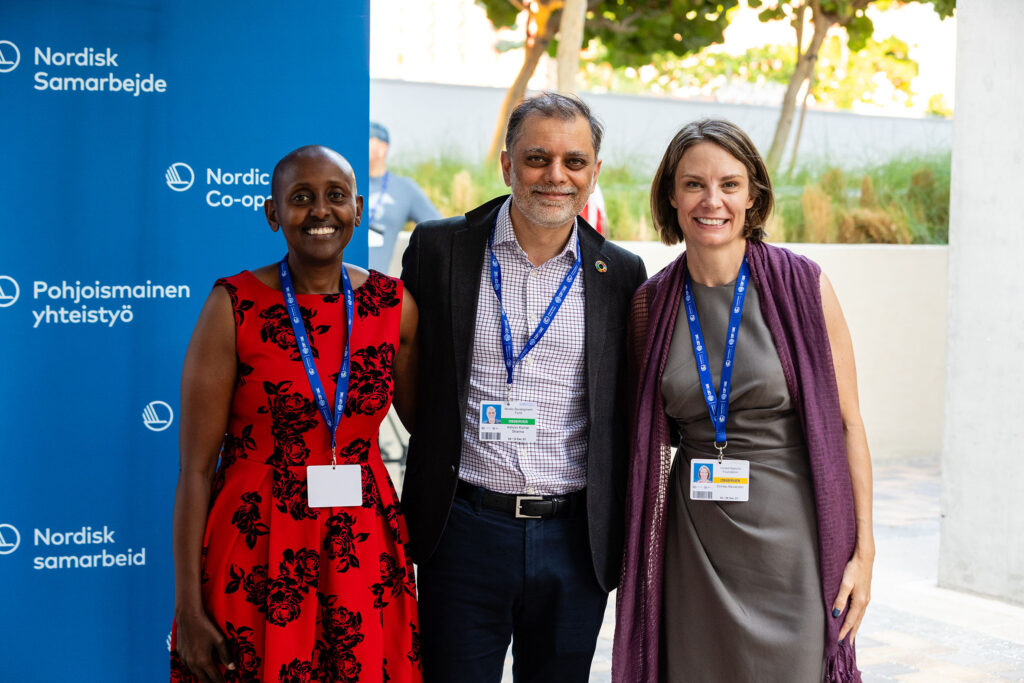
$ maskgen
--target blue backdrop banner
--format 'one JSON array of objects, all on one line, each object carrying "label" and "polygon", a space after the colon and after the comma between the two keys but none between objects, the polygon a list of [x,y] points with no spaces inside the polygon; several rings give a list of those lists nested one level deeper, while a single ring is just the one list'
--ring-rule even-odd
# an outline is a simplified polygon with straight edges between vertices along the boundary
[{"label": "blue backdrop banner", "polygon": [[[0,6],[0,178],[3,236],[0,251],[0,378],[0,433],[4,450],[0,493],[0,575],[3,591],[0,631],[0,679],[7,681],[167,681],[168,639],[173,613],[171,515],[177,470],[179,380],[184,351],[203,302],[216,278],[273,263],[287,250],[282,237],[270,231],[262,212],[274,163],[287,152],[306,143],[328,144],[350,158],[362,190],[366,182],[369,0],[322,2],[125,0],[121,2],[6,0]],[[366,236],[358,228],[345,260],[366,263]]]}]

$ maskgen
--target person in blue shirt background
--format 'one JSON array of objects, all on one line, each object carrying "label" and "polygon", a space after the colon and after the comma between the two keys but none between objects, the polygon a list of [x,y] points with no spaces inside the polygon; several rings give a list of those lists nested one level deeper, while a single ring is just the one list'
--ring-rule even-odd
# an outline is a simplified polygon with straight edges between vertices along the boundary
[{"label": "person in blue shirt background", "polygon": [[416,182],[410,178],[390,172],[387,168],[387,158],[390,142],[389,131],[381,124],[371,120],[369,146],[369,175],[367,209],[369,232],[369,268],[387,274],[393,256],[397,237],[409,221],[416,223],[443,217]]}]

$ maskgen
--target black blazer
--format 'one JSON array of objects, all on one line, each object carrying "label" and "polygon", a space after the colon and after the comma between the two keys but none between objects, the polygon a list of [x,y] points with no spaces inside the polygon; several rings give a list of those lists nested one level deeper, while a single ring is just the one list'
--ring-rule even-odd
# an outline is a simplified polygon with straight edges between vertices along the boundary
[{"label": "black blazer", "polygon": [[[415,423],[411,428],[407,467],[403,486],[402,505],[410,535],[409,552],[417,563],[427,562],[437,546],[449,515],[458,479],[480,281],[489,233],[506,197],[499,197],[460,217],[422,223],[415,229],[403,258],[402,280],[419,306],[419,366]],[[585,370],[589,419],[587,466],[587,507],[589,538],[595,574],[604,590],[617,586],[622,554],[628,457],[628,411],[624,404],[626,324],[630,299],[647,274],[640,257],[610,243],[580,218],[578,232],[582,254],[582,272],[585,296]],[[607,265],[607,272],[599,272],[595,265],[599,259]]]}]

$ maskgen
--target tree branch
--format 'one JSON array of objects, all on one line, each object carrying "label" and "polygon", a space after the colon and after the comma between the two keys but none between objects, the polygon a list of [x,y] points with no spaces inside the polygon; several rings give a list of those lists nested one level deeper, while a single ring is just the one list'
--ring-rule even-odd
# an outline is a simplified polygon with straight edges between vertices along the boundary
[{"label": "tree branch", "polygon": [[802,3],[798,8],[795,21],[795,26],[797,35],[796,48],[796,60],[798,63],[802,56],[803,44],[803,29],[806,7],[807,9],[806,3]]}]

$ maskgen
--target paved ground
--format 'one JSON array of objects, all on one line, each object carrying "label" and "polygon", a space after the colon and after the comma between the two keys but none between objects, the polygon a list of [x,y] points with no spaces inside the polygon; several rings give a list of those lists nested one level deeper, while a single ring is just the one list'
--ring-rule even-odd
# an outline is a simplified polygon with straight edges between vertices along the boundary
[{"label": "paved ground", "polygon": [[[914,683],[957,681],[1024,681],[1024,608],[937,587],[937,567],[939,547],[939,468],[935,461],[875,465],[875,528],[877,552],[873,585],[873,598],[857,640],[859,662],[865,683],[895,681]],[[611,650],[614,619],[612,596],[600,637],[590,680],[596,683],[610,681]],[[503,683],[512,681],[509,658]]]},{"label": "paved ground", "polygon": [[[937,587],[937,571],[939,547],[939,468],[936,459],[875,465],[875,529],[877,553],[871,603],[857,639],[858,659],[865,683],[896,681],[908,683],[936,683],[968,681],[1024,681],[1024,607]],[[590,678],[593,683],[609,683],[614,622],[614,593],[610,598]],[[511,658],[507,659],[503,683],[512,683]]]}]

